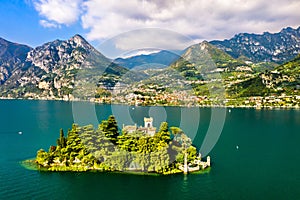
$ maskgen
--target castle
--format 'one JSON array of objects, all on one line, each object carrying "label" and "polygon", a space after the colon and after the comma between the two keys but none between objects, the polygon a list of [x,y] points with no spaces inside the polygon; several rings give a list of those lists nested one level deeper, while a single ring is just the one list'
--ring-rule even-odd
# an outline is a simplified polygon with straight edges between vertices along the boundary
[{"label": "castle", "polygon": [[152,117],[148,118],[145,117],[144,120],[144,128],[143,126],[137,127],[137,125],[126,125],[126,127],[123,123],[123,128],[122,130],[127,133],[130,134],[137,132],[141,132],[148,135],[153,136],[155,135],[156,131],[156,127],[153,127],[153,119]]}]

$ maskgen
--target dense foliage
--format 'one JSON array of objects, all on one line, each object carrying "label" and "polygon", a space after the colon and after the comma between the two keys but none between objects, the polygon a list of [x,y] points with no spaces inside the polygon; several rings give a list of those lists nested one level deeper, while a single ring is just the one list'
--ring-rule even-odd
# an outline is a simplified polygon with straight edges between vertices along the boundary
[{"label": "dense foliage", "polygon": [[178,167],[183,161],[185,150],[188,154],[188,160],[191,161],[196,158],[196,148],[191,145],[191,141],[178,127],[170,127],[172,133],[169,132],[168,122],[162,122],[158,132],[153,137],[141,132],[129,133],[123,132],[119,134],[117,123],[114,116],[110,116],[107,120],[103,120],[96,130],[92,125],[81,127],[75,124],[65,137],[62,128],[60,131],[60,136],[57,140],[57,146],[51,146],[48,152],[40,149],[37,154],[36,161],[41,168],[53,171],[85,171],[90,170],[113,171],[130,171],[153,172],[167,174],[181,172]]},{"label": "dense foliage", "polygon": [[228,90],[228,92],[232,97],[236,98],[240,97],[261,96],[268,96],[273,95],[278,96],[282,94],[291,95],[299,95],[300,83],[300,55],[293,60],[277,67],[273,70],[267,70],[255,77],[240,83],[232,85]]}]

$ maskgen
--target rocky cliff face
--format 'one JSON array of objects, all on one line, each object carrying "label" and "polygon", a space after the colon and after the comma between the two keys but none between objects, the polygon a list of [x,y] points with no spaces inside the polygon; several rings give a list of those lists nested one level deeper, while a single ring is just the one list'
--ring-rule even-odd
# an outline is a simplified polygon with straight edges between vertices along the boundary
[{"label": "rocky cliff face", "polygon": [[297,30],[289,27],[284,29],[283,29],[278,33],[273,34],[266,32],[260,35],[254,34],[243,33],[235,35],[232,39],[221,41],[215,41],[209,42],[216,46],[220,49],[226,52],[235,58],[245,57],[251,61],[256,62],[273,62],[281,64],[290,60],[297,56],[300,52],[300,26]]},{"label": "rocky cliff face", "polygon": [[31,48],[25,45],[18,44],[7,41],[1,38],[0,39],[0,85],[4,83],[7,79],[9,79],[11,75],[14,70],[22,67],[25,61],[27,54],[31,49]]},{"label": "rocky cliff face", "polygon": [[23,58],[23,62],[20,61],[22,67],[17,68],[11,72],[11,76],[4,81],[3,81],[1,90],[2,96],[13,97],[41,98],[54,99],[64,99],[68,100],[73,98],[72,94],[75,84],[75,80],[77,75],[80,71],[93,68],[104,73],[105,71],[109,71],[108,74],[116,75],[122,71],[122,68],[118,68],[118,66],[112,65],[110,60],[104,56],[93,47],[83,38],[79,35],[75,35],[75,36],[66,41],[56,40],[45,44],[27,52],[27,56]]},{"label": "rocky cliff face", "polygon": [[81,36],[77,35],[66,41],[55,40],[55,41],[47,43],[30,51],[28,54],[26,61],[31,62],[34,66],[38,67],[43,70],[47,73],[60,73],[61,69],[69,70],[74,69],[78,69],[85,59],[87,55],[92,51],[95,51]]}]

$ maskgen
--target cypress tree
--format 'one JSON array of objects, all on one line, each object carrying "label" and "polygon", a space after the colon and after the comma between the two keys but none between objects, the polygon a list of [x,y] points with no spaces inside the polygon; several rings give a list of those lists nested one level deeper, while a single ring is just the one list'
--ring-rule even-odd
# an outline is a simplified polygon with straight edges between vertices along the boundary
[{"label": "cypress tree", "polygon": [[119,135],[117,123],[115,118],[112,114],[111,116],[109,116],[108,120],[103,120],[101,124],[99,126],[99,130],[103,132],[108,139],[114,143],[116,142],[117,138]]},{"label": "cypress tree", "polygon": [[60,129],[59,145],[61,148],[67,147],[66,146],[66,140],[64,136],[64,132],[63,129]]}]

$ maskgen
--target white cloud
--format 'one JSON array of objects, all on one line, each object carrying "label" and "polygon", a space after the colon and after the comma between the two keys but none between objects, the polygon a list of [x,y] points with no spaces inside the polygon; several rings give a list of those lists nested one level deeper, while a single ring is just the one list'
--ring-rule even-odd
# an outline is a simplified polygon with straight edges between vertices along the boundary
[{"label": "white cloud", "polygon": [[146,49],[157,50],[181,50],[195,43],[195,41],[190,38],[186,36],[173,31],[159,28],[145,28],[141,29],[133,30],[119,34],[107,40],[101,42],[100,45],[96,46],[97,49],[106,56],[111,58],[123,56],[136,50]]},{"label": "white cloud", "polygon": [[[80,19],[83,28],[87,30],[87,39],[102,41],[122,33],[134,30],[148,28],[157,28],[171,30],[190,37],[198,41],[204,39],[208,40],[230,38],[235,34],[240,32],[261,33],[265,31],[276,32],[287,26],[298,27],[300,16],[300,1],[298,0],[227,0],[129,0],[125,1],[115,0],[37,0],[34,5],[41,16],[53,23],[69,25]],[[157,42],[167,42],[162,40],[167,38],[158,37],[149,34],[147,38],[152,37],[152,41]],[[116,45],[121,48],[124,48],[124,40]],[[137,42],[147,36],[143,35],[139,39],[135,38]],[[128,41],[126,45],[132,45]]]},{"label": "white cloud", "polygon": [[89,29],[88,38],[92,40],[112,37],[123,32],[141,28],[152,27],[169,29],[199,39],[203,38],[209,40],[230,37],[236,33],[243,32],[250,32],[277,31],[286,26],[298,26],[300,17],[300,1],[296,0],[290,0],[286,1],[278,0],[271,0],[267,1],[263,0],[195,0],[141,0],[121,1],[113,0],[109,1],[103,0],[89,0],[84,3],[86,12],[82,17],[82,21],[84,28]]},{"label": "white cloud", "polygon": [[120,56],[123,58],[128,58],[140,55],[149,55],[151,54],[160,52],[160,50],[154,49],[138,49],[133,51],[123,54],[125,55]]},{"label": "white cloud", "polygon": [[81,4],[84,0],[33,0],[33,3],[35,8],[44,19],[44,22],[48,21],[48,23],[55,24],[59,24],[70,25],[74,23],[78,20],[80,15],[82,12],[81,8]]},{"label": "white cloud", "polygon": [[43,27],[48,28],[60,28],[60,25],[54,22],[50,22],[46,20],[40,20],[39,22]]}]

